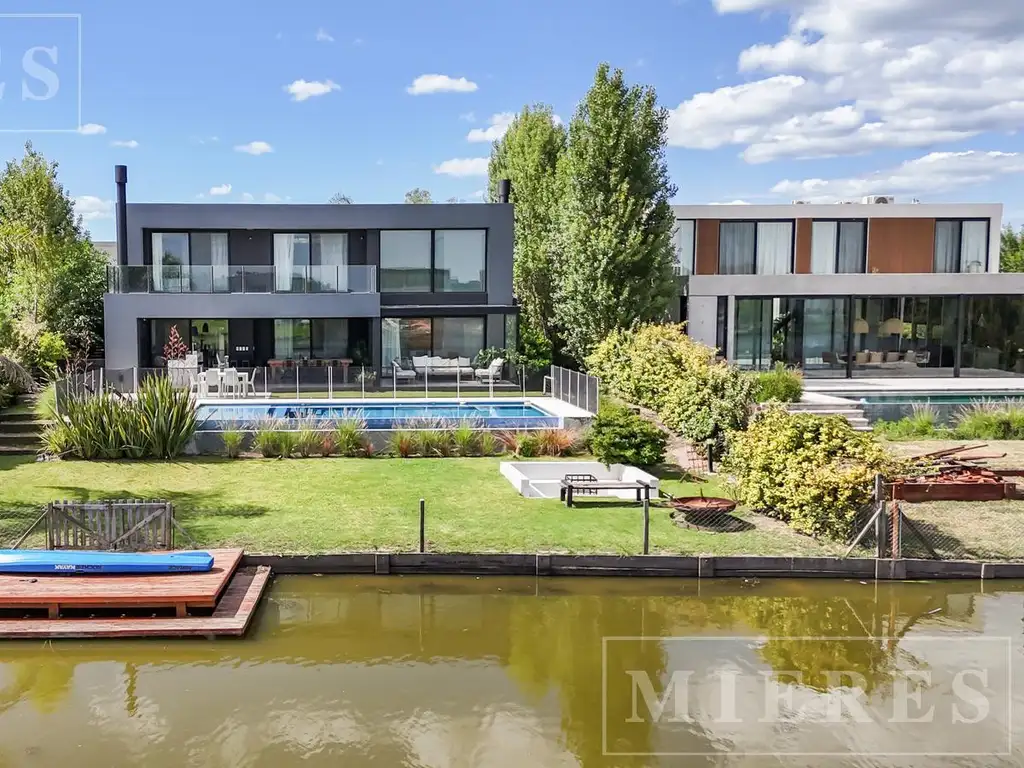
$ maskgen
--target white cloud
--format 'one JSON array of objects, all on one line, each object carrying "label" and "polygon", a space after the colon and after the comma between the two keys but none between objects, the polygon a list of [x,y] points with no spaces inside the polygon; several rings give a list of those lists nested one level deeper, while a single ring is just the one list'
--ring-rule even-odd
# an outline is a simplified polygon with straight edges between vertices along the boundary
[{"label": "white cloud", "polygon": [[340,90],[340,86],[331,80],[317,81],[306,81],[302,78],[284,86],[284,90],[288,92],[292,97],[292,101],[302,102],[314,97],[322,96],[328,94],[333,91]]},{"label": "white cloud", "polygon": [[763,78],[695,95],[670,112],[669,144],[709,150],[729,144],[743,147],[742,156],[749,162],[856,154],[883,148],[921,147],[966,139],[986,132],[1015,132],[1024,120],[1024,17],[1016,3],[995,0],[713,0],[719,13],[779,11],[790,16],[789,32],[776,42],[755,45],[739,53],[738,70],[744,73],[764,73]]},{"label": "white cloud", "polygon": [[413,95],[419,95],[446,92],[475,92],[478,88],[476,83],[468,80],[464,77],[455,78],[441,74],[424,74],[415,78],[411,85],[406,88],[407,92]]},{"label": "white cloud", "polygon": [[471,142],[492,142],[503,137],[517,115],[512,112],[504,112],[492,115],[488,121],[489,125],[486,129],[476,128],[472,129],[467,135],[467,140]]},{"label": "white cloud", "polygon": [[487,176],[489,158],[464,158],[462,159],[452,159],[446,160],[434,167],[433,171],[437,174],[449,175],[456,177]]},{"label": "white cloud", "polygon": [[106,127],[100,124],[92,123],[87,123],[82,125],[78,128],[78,132],[83,135],[94,135],[103,134],[107,131]]},{"label": "white cloud", "polygon": [[248,192],[243,192],[240,199],[244,202],[251,202],[254,200],[254,196]]},{"label": "white cloud", "polygon": [[115,147],[133,149],[137,148],[139,146],[139,142],[133,139],[129,140],[115,140],[111,141],[111,146]]},{"label": "white cloud", "polygon": [[264,201],[270,203],[275,203],[282,202],[283,198],[275,194],[267,192],[264,196]]},{"label": "white cloud", "polygon": [[740,205],[749,205],[750,203],[744,200],[740,199],[730,201],[726,202],[713,202],[708,204],[713,205],[723,205],[727,206]]},{"label": "white cloud", "polygon": [[329,34],[323,27],[319,27],[315,35],[315,40],[318,42],[323,42],[332,43],[335,41],[334,37]]},{"label": "white cloud", "polygon": [[459,114],[459,119],[466,121],[471,123],[476,122],[476,114],[472,111],[467,112]]},{"label": "white cloud", "polygon": [[75,212],[86,222],[103,219],[108,219],[113,218],[114,212],[114,204],[113,200],[105,200],[99,197],[90,195],[83,195],[74,198],[75,208]]},{"label": "white cloud", "polygon": [[237,151],[253,155],[260,155],[272,152],[273,150],[272,146],[268,143],[264,141],[252,141],[246,144],[238,145],[233,148]]},{"label": "white cloud", "polygon": [[223,196],[231,193],[232,185],[228,183],[212,187],[209,190],[209,194],[212,196]]},{"label": "white cloud", "polygon": [[905,162],[895,168],[855,177],[828,179],[813,178],[781,181],[772,188],[772,192],[778,195],[815,202],[834,202],[840,200],[853,199],[872,194],[899,194],[908,195],[941,193],[967,186],[990,182],[1001,176],[1024,173],[1024,153],[966,151],[962,152],[935,152]]},{"label": "white cloud", "polygon": [[475,191],[469,195],[469,199],[484,199],[486,195],[486,190],[481,189]]}]

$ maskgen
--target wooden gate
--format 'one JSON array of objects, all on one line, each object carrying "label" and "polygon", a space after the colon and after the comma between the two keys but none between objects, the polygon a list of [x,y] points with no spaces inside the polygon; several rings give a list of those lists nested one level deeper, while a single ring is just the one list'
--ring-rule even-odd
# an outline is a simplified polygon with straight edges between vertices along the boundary
[{"label": "wooden gate", "polygon": [[119,500],[104,502],[55,501],[47,504],[47,547],[51,549],[144,551],[174,549],[174,529],[181,530],[174,518],[172,505],[166,501]]}]

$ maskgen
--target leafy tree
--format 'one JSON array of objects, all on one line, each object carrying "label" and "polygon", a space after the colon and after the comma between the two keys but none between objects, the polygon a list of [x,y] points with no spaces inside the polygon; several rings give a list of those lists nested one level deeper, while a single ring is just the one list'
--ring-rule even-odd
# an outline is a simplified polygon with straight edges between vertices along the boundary
[{"label": "leafy tree", "polygon": [[676,289],[672,273],[671,231],[674,223],[669,201],[674,193],[664,156],[668,111],[658,107],[654,88],[625,85],[622,70],[611,71],[607,64],[599,65],[594,83],[577,109],[569,127],[568,146],[558,168],[559,191],[563,201],[560,209],[558,273],[554,299],[554,314],[568,354],[579,363],[610,331],[640,322],[663,320]]},{"label": "leafy tree", "polygon": [[404,200],[405,204],[426,204],[433,203],[431,193],[427,190],[418,187],[406,192]]},{"label": "leafy tree", "polygon": [[337,192],[328,199],[328,204],[352,204],[353,202],[351,197],[341,192]]},{"label": "leafy tree", "polygon": [[515,225],[513,281],[515,293],[522,308],[521,321],[528,335],[530,328],[537,329],[549,344],[556,340],[553,306],[554,267],[554,233],[559,202],[557,186],[557,166],[566,146],[566,132],[564,126],[556,123],[550,106],[539,104],[532,107],[526,106],[513,121],[504,136],[493,144],[488,170],[490,200],[496,200],[498,184],[503,178],[511,181],[511,202],[515,207]]},{"label": "leafy tree", "polygon": [[[57,178],[57,163],[49,162],[27,142],[23,158],[8,162],[0,177],[0,347],[25,350],[37,348],[43,333],[57,333],[71,353],[86,353],[102,336],[102,297],[105,287],[105,259],[93,246],[74,211],[74,204]],[[52,350],[60,347],[47,341]]]},{"label": "leafy tree", "polygon": [[1001,234],[1000,272],[1024,272],[1024,226],[1018,232],[1008,225],[1003,230]]}]

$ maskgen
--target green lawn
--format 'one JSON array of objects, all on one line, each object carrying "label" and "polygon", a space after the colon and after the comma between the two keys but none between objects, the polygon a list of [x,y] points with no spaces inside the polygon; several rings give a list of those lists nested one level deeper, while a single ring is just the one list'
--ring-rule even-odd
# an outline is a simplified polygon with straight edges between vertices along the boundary
[{"label": "green lawn", "polygon": [[[35,517],[41,505],[53,499],[156,498],[172,500],[184,525],[202,546],[234,545],[255,553],[314,553],[352,551],[413,551],[417,545],[418,501],[423,496],[427,505],[427,535],[432,551],[493,552],[556,552],[634,554],[641,552],[642,514],[639,507],[614,500],[591,501],[568,510],[556,500],[525,499],[498,473],[499,458],[399,459],[193,459],[177,462],[37,462],[21,457],[0,457],[0,545],[11,543]],[[813,555],[834,554],[838,549],[821,545],[768,518],[740,513],[733,533],[678,528],[669,519],[666,507],[651,508],[651,551],[656,553]],[[666,480],[666,489],[675,495],[716,495],[717,486]]]}]

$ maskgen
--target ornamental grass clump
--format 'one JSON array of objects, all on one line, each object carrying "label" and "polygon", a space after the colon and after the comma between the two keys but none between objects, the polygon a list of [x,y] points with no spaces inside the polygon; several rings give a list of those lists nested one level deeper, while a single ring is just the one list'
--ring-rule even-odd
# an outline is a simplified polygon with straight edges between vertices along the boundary
[{"label": "ornamental grass clump", "polygon": [[796,531],[812,536],[844,541],[850,539],[859,512],[871,502],[876,473],[891,477],[903,471],[903,464],[888,454],[872,434],[854,430],[843,417],[788,413],[780,406],[769,406],[752,420],[747,430],[732,433],[722,468],[737,479],[741,502],[754,510],[786,522]]}]

